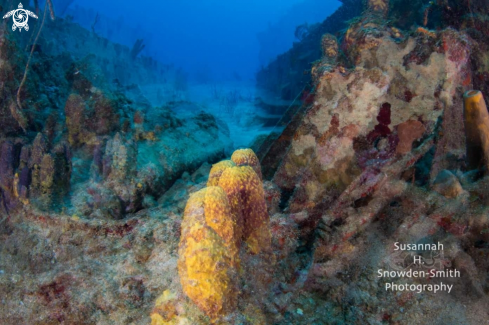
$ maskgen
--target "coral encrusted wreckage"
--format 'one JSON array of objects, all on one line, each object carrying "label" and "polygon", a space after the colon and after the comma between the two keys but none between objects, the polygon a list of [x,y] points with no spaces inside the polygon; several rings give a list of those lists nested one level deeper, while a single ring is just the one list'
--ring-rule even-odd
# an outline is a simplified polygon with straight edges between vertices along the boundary
[{"label": "coral encrusted wreckage", "polygon": [[[137,89],[140,80],[157,79],[156,70],[128,48],[106,41],[65,20],[47,21],[38,43],[46,50],[34,53],[27,79],[20,92],[21,108],[15,102],[28,57],[25,41],[0,25],[0,324],[284,324],[484,324],[489,316],[489,119],[486,102],[489,97],[489,25],[487,1],[411,1],[409,7],[401,0],[343,0],[343,7],[320,27],[293,49],[266,68],[274,81],[273,71],[297,50],[312,45],[316,61],[308,68],[302,103],[279,134],[273,134],[255,149],[235,149],[222,123],[209,113],[197,112],[182,120],[172,111],[171,103],[154,109]],[[444,250],[433,255],[419,251],[431,269],[460,271],[460,277],[428,278],[380,277],[378,270],[410,270],[413,256],[395,250],[395,244],[441,244]],[[86,53],[69,42],[69,32],[118,58],[117,65],[103,65],[105,58]],[[454,288],[449,292],[385,290],[394,285],[428,285],[441,282]],[[342,30],[332,30],[331,25],[347,9],[360,6],[363,11]],[[296,85],[292,83],[277,89],[286,98]],[[304,64],[290,60],[291,69]],[[118,80],[106,81],[117,71]]]}]

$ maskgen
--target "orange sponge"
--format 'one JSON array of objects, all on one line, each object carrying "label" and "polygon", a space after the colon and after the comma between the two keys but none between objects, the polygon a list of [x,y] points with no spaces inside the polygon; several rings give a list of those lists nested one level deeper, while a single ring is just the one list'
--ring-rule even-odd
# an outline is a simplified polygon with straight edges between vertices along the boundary
[{"label": "orange sponge", "polygon": [[256,254],[270,249],[271,241],[269,219],[264,194],[262,182],[251,166],[238,166],[226,169],[222,174],[219,181],[219,185],[226,193],[228,197],[232,212],[238,219],[238,227],[242,227],[242,237],[247,246],[249,253]]},{"label": "orange sponge", "polygon": [[217,186],[221,175],[225,169],[236,166],[236,165],[233,161],[229,160],[224,160],[222,161],[217,163],[213,165],[210,171],[208,180],[207,185],[208,186]]},{"label": "orange sponge", "polygon": [[232,214],[226,195],[220,187],[209,187],[198,191],[189,198],[185,209],[179,248],[178,270],[183,291],[204,313],[214,320],[233,311],[236,307],[238,290],[237,283],[238,252],[235,243],[235,238],[240,235],[236,233],[236,219]]},{"label": "orange sponge", "polygon": [[258,158],[252,149],[241,149],[234,151],[234,152],[231,157],[231,160],[238,166],[248,166],[252,167],[261,180],[262,179],[262,175],[260,163]]},{"label": "orange sponge", "polygon": [[466,91],[464,95],[464,116],[466,139],[466,144],[467,162],[469,169],[476,169],[484,166],[489,169],[489,114],[482,93],[476,90]]}]

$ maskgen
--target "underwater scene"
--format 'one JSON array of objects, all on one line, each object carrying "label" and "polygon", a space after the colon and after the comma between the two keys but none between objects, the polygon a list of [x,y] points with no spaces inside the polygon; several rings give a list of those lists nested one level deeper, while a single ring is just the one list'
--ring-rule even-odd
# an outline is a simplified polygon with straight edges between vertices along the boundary
[{"label": "underwater scene", "polygon": [[124,325],[226,325],[357,325],[412,324],[416,325],[489,324],[489,4],[489,0],[138,0],[0,0],[0,299],[0,325]]}]

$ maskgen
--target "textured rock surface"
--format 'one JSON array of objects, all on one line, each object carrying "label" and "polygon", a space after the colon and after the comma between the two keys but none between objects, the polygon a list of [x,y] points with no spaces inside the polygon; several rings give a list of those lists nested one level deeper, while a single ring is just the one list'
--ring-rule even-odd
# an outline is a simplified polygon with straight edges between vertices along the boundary
[{"label": "textured rock surface", "polygon": [[464,192],[463,188],[456,176],[449,171],[443,170],[437,176],[433,183],[433,190],[448,198],[454,198],[458,196]]},{"label": "textured rock surface", "polygon": [[[287,155],[275,175],[274,180],[282,189],[291,190],[295,189],[290,206],[292,213],[304,209],[310,212],[321,208],[320,201],[337,196],[366,168],[379,168],[398,159],[410,151],[412,142],[435,132],[444,111],[454,105],[453,98],[462,95],[458,87],[466,77],[468,60],[467,54],[462,55],[457,61],[453,61],[448,53],[441,51],[431,51],[428,61],[423,64],[409,63],[406,59],[418,53],[416,47],[423,43],[425,36],[411,37],[400,44],[387,35],[375,39],[376,46],[364,48],[357,44],[355,50],[358,54],[358,65],[354,70],[343,72],[338,68],[330,72],[326,71],[318,77],[317,91],[313,106],[307,113],[295,134]],[[452,35],[452,31],[440,32],[438,37],[442,39],[446,33]],[[464,35],[459,35],[460,42],[464,42]],[[451,76],[449,81],[445,80],[446,75]]]}]

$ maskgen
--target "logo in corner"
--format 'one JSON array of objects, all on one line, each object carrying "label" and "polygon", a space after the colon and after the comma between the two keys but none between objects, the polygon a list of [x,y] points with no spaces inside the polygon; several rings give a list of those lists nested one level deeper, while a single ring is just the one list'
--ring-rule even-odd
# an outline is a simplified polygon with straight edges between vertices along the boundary
[{"label": "logo in corner", "polygon": [[27,23],[28,21],[28,16],[30,16],[37,19],[38,17],[37,15],[32,12],[28,10],[23,9],[23,5],[19,2],[18,9],[10,11],[5,16],[4,14],[3,19],[9,18],[11,15],[13,18],[13,23],[12,30],[14,31],[18,28],[20,33],[20,31],[24,28],[27,32],[29,29],[29,27]]}]

